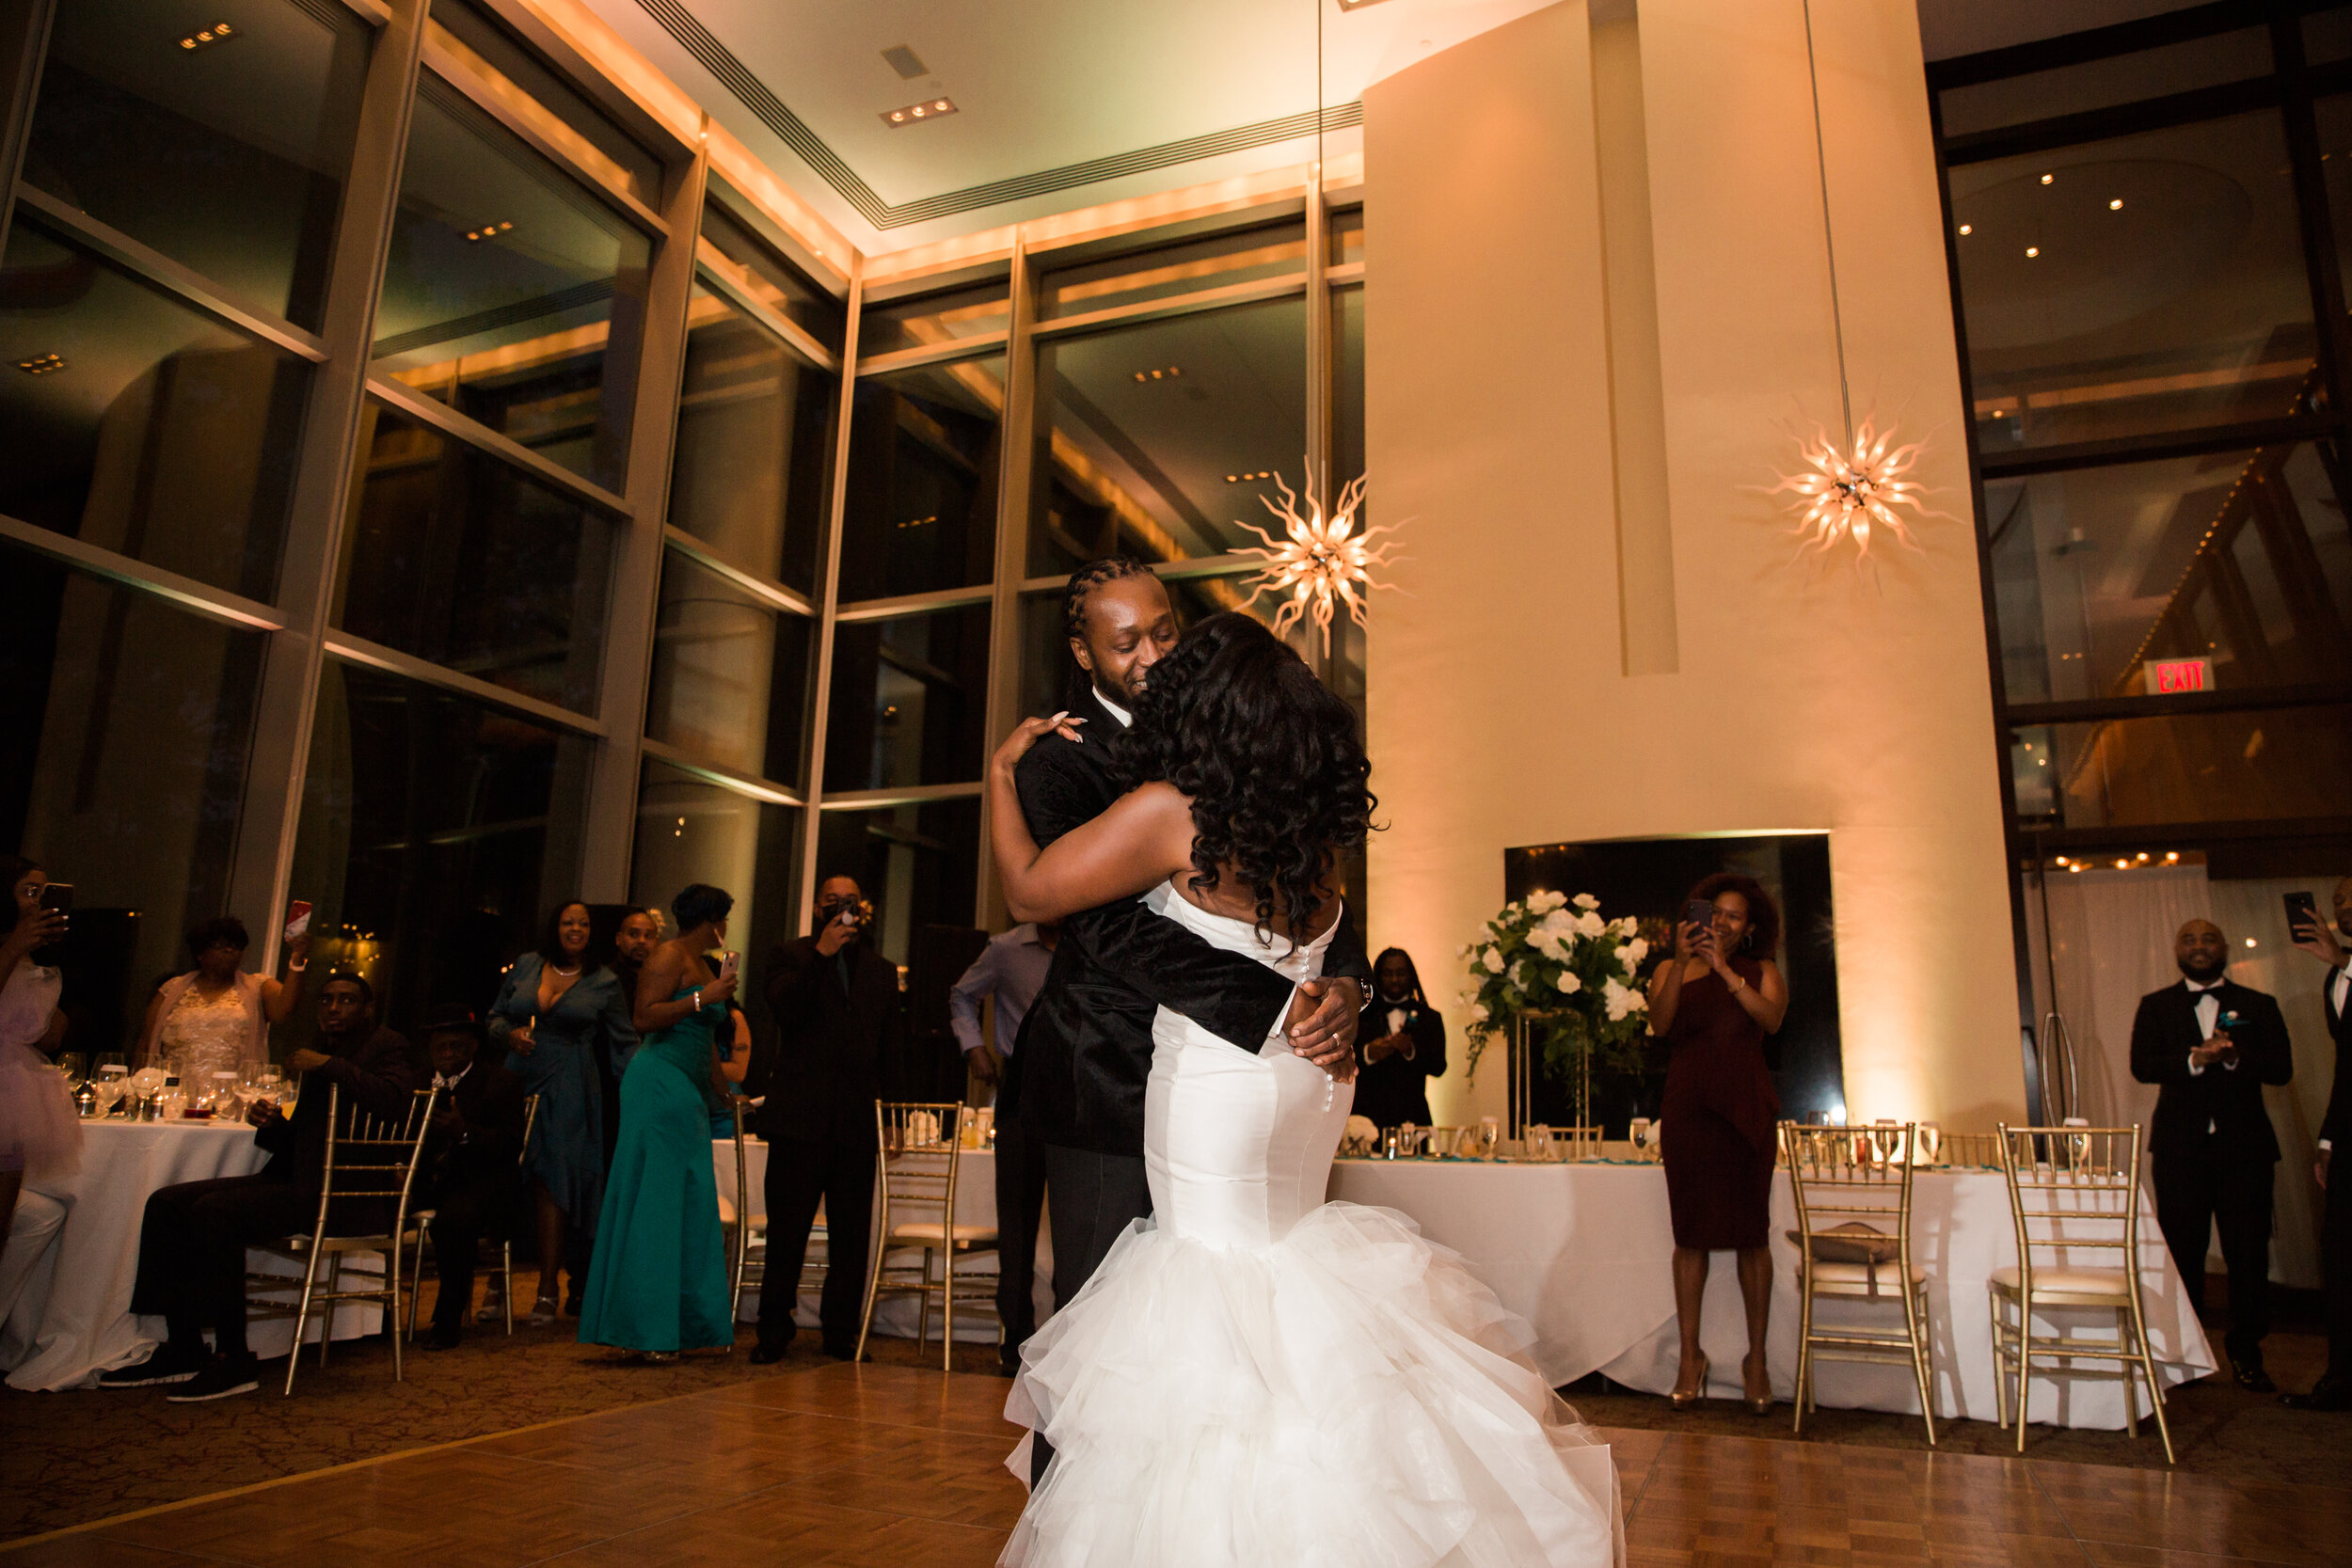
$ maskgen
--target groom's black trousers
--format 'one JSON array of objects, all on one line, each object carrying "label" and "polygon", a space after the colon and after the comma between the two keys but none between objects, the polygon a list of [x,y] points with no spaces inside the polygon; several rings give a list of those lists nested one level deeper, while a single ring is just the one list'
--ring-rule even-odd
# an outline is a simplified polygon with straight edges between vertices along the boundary
[{"label": "groom's black trousers", "polygon": [[[1057,1311],[1066,1308],[1094,1274],[1114,1243],[1136,1220],[1150,1215],[1152,1207],[1142,1156],[1106,1154],[1047,1144],[1045,1148],[1046,1184],[1051,1196],[1048,1208],[1053,1247],[1053,1284]],[[1041,1433],[1033,1443],[1032,1485],[1041,1481],[1053,1451]]]}]

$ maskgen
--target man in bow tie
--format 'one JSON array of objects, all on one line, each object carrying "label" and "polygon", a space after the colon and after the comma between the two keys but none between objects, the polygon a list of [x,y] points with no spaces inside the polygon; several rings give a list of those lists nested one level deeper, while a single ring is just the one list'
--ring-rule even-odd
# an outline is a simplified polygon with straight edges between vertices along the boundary
[{"label": "man in bow tie", "polygon": [[2158,1220],[2195,1309],[2202,1307],[2205,1258],[2210,1233],[2217,1226],[2228,1277],[2229,1323],[2225,1341],[2236,1382],[2252,1392],[2270,1392],[2275,1386],[2264,1370],[2261,1345],[2267,1329],[2267,1280],[2274,1172],[2281,1152],[2264,1103],[2263,1086],[2289,1083],[2293,1067],[2289,1037],[2276,999],[2227,979],[2227,938],[2214,923],[2200,919],[2185,923],[2175,938],[2175,958],[2184,981],[2141,998],[2130,1040],[2134,1078],[2161,1086],[2149,1140]]}]

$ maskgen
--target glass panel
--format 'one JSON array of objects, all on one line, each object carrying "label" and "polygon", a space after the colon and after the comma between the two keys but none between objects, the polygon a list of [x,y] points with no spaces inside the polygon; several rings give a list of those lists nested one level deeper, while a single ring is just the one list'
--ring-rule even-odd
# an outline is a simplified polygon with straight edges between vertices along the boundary
[{"label": "glass panel", "polygon": [[1289,299],[1181,316],[1040,346],[1040,449],[1035,455],[1028,575],[1067,572],[1089,559],[1119,552],[1158,562],[1212,555],[1263,542],[1235,519],[1271,530],[1275,526],[1262,500],[1273,498],[1276,473],[1297,485],[1306,449],[1304,300]]},{"label": "glass panel", "polygon": [[812,594],[828,503],[828,483],[838,405],[838,379],[798,357],[719,294],[697,286],[693,294],[671,484],[669,520],[743,568]]},{"label": "glass panel", "polygon": [[1046,272],[1042,279],[1040,319],[1073,315],[1270,277],[1304,275],[1306,268],[1305,225],[1302,219],[1116,257]]},{"label": "glass panel", "polygon": [[483,74],[532,100],[560,121],[586,146],[570,150],[580,160],[648,206],[658,205],[661,183],[661,161],[485,13],[461,0],[432,0],[431,16],[458,46],[457,53]]},{"label": "glass panel", "polygon": [[[74,572],[13,546],[0,545],[0,844],[18,847],[56,879],[75,883],[76,904],[64,969],[74,1050],[129,1051],[154,977],[185,969],[182,935],[190,922],[226,911],[266,636],[182,612],[158,597]],[[274,911],[244,907],[236,911],[258,931]]]},{"label": "glass panel", "polygon": [[2266,28],[2253,27],[2133,53],[1943,90],[1940,99],[1944,135],[1952,136],[2117,105],[2221,84],[2272,75],[2273,58]]},{"label": "glass panel", "polygon": [[1363,208],[1359,206],[1330,212],[1327,216],[1328,261],[1333,264],[1361,263],[1365,260],[1364,240],[1365,228]]},{"label": "glass panel", "polygon": [[2317,99],[2312,105],[2322,158],[2322,170],[2331,214],[2336,253],[2342,278],[2352,279],[2352,95]]},{"label": "glass panel", "polygon": [[862,317],[859,349],[861,358],[898,350],[906,350],[1009,330],[1010,309],[1007,284],[999,280],[973,288],[920,295],[867,308]]},{"label": "glass panel", "polygon": [[2074,700],[2181,689],[2251,688],[2339,678],[2352,661],[2352,543],[2330,475],[2337,460],[2332,451],[2306,444],[1985,482],[1985,497],[2007,695],[2011,703]]},{"label": "glass panel", "polygon": [[246,302],[307,326],[316,327],[366,65],[370,30],[344,7],[274,0],[230,0],[163,9],[138,0],[76,0],[57,7],[25,157],[26,181],[203,274]]},{"label": "glass panel", "polygon": [[761,1017],[760,982],[767,954],[773,945],[799,934],[790,924],[797,884],[802,809],[761,802],[649,758],[644,766],[630,880],[631,903],[666,910],[684,886],[698,881],[726,889],[736,899],[728,923],[728,945],[744,954],[749,980],[737,999],[754,1020]]},{"label": "glass panel", "polygon": [[535,945],[547,905],[574,894],[592,743],[422,685],[329,658],[323,673],[294,859],[294,895],[315,904],[314,927],[329,939],[316,959],[350,963],[368,975],[383,1000],[382,1013],[397,1028],[410,1023],[430,1006],[453,1000],[487,1006],[504,965]]},{"label": "glass panel", "polygon": [[713,203],[705,205],[701,234],[732,264],[731,278],[761,303],[838,354],[843,345],[846,324],[845,304],[817,283],[747,227]]},{"label": "glass panel", "polygon": [[2338,705],[2054,724],[2011,730],[2011,762],[2020,818],[2030,826],[2079,829],[2180,823],[2335,817],[2346,815],[2343,783],[2352,766],[2352,707]]},{"label": "glass panel", "polygon": [[0,300],[0,513],[248,597],[268,600],[274,593],[310,375],[309,364],[263,341],[248,339],[59,240],[20,211],[11,227],[4,264],[9,281]]},{"label": "glass panel", "polygon": [[1332,388],[1331,490],[1335,495],[1344,484],[1365,472],[1365,324],[1364,293],[1361,286],[1334,290],[1331,296]]},{"label": "glass panel", "polygon": [[818,875],[852,875],[875,909],[875,944],[878,951],[900,966],[909,963],[916,928],[925,926],[974,927],[979,823],[978,799],[958,799],[864,811],[825,811],[820,814]]},{"label": "glass panel", "polygon": [[2289,415],[2313,393],[2312,308],[2280,115],[2267,111],[1955,168],[1949,173],[1979,447],[1988,453]]},{"label": "glass panel", "polygon": [[421,80],[375,329],[373,372],[401,381],[616,492],[623,483],[628,443],[629,400],[651,255],[650,241],[559,169],[428,72]]},{"label": "glass panel", "polygon": [[352,526],[341,570],[336,624],[352,634],[582,713],[595,710],[613,528],[608,517],[463,442],[450,440],[415,420],[370,400],[360,434]]},{"label": "glass panel", "polygon": [[984,725],[990,628],[990,608],[983,604],[881,621],[840,624],[835,628],[832,699],[829,710],[824,787],[831,792],[960,783],[979,779],[986,752]]},{"label": "glass panel", "polygon": [[2315,65],[2352,57],[2352,7],[2341,6],[2327,9],[2316,9],[2303,18],[2304,46],[2307,63]]},{"label": "glass panel", "polygon": [[839,590],[843,603],[983,583],[993,577],[1006,359],[994,356],[860,378],[855,394]]},{"label": "glass panel", "polygon": [[712,764],[798,788],[803,784],[813,626],[805,617],[780,613],[681,553],[665,552],[646,719],[646,735]]}]

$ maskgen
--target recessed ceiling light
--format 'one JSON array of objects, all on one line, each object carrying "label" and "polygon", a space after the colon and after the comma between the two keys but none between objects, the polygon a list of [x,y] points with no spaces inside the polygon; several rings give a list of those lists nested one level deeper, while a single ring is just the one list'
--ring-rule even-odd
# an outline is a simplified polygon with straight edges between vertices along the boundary
[{"label": "recessed ceiling light", "polygon": [[466,232],[465,237],[468,241],[477,243],[494,238],[514,229],[512,221],[501,221],[483,226]]},{"label": "recessed ceiling light", "polygon": [[938,519],[937,514],[897,522],[894,527],[898,530],[904,530],[921,527],[936,523]]},{"label": "recessed ceiling light", "polygon": [[237,29],[224,22],[179,38],[178,46],[183,51],[190,52],[211,46],[237,35]]},{"label": "recessed ceiling light", "polygon": [[2108,206],[2110,211],[2120,211],[2122,207],[2124,202],[2120,198],[2115,198],[2110,200]]},{"label": "recessed ceiling light", "polygon": [[897,127],[945,117],[958,112],[955,104],[948,98],[941,97],[914,104],[884,112],[881,116],[887,124]]},{"label": "recessed ceiling light", "polygon": [[1133,372],[1133,379],[1138,383],[1142,383],[1180,377],[1182,373],[1181,367],[1169,366],[1163,368],[1152,369]]},{"label": "recessed ceiling light", "polygon": [[26,373],[37,376],[66,369],[68,362],[58,354],[53,352],[17,362],[17,368]]},{"label": "recessed ceiling light", "polygon": [[2044,185],[2048,185],[2054,182],[2054,174],[2045,173],[2040,178],[2040,182]]},{"label": "recessed ceiling light", "polygon": [[882,58],[901,79],[911,80],[929,74],[928,67],[905,43],[885,48],[880,52]]},{"label": "recessed ceiling light", "polygon": [[1271,470],[1255,471],[1226,475],[1226,480],[1228,483],[1260,482],[1271,479],[1275,476]]},{"label": "recessed ceiling light", "polygon": [[1962,235],[1969,235],[1972,231],[1972,225],[1966,224],[1963,224],[1959,226],[1958,232]]},{"label": "recessed ceiling light", "polygon": [[2026,251],[2026,258],[2038,258],[2040,251],[2038,246],[2028,246]]}]

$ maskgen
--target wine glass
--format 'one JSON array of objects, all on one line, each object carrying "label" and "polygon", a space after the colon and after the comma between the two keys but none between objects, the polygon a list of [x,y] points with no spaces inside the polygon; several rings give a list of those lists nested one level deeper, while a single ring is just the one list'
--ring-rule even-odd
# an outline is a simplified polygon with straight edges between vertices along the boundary
[{"label": "wine glass", "polygon": [[56,1068],[70,1090],[77,1088],[89,1077],[84,1053],[73,1052],[67,1052],[60,1054],[56,1060]]},{"label": "wine glass", "polygon": [[1501,1138],[1499,1119],[1492,1116],[1482,1117],[1479,1123],[1476,1135],[1477,1158],[1492,1161],[1498,1154]]}]

